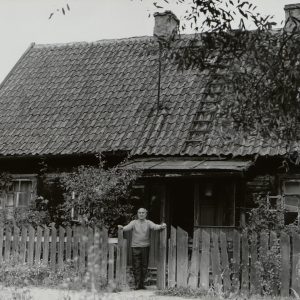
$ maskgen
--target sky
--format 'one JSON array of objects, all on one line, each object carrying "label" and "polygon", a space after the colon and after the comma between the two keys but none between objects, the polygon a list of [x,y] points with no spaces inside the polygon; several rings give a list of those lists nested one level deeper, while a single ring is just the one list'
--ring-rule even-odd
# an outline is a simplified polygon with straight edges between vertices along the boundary
[{"label": "sky", "polygon": [[[66,43],[76,41],[95,41],[103,39],[108,39],[123,38],[137,36],[152,35],[154,25],[153,12],[158,10],[153,5],[153,0],[0,0],[0,34],[1,38],[0,55],[0,82],[2,81],[20,57],[33,41],[38,44]],[[252,0],[258,7],[259,11],[265,14],[274,15],[274,19],[279,25],[284,19],[284,5],[300,2],[300,0]],[[168,0],[170,3],[163,8],[172,10],[179,18],[182,22],[185,9],[183,6],[179,6],[175,4],[175,0]],[[66,14],[62,15],[61,8],[64,7]],[[70,11],[65,7],[68,3]],[[53,16],[49,19],[50,14],[54,12]],[[56,9],[60,9],[59,13]]]}]

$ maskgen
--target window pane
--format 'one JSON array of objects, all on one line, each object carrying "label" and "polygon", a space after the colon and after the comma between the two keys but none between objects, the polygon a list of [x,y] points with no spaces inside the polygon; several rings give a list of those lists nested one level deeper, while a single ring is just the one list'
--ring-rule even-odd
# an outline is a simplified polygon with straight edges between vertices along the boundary
[{"label": "window pane", "polygon": [[32,182],[30,181],[21,181],[20,184],[20,192],[30,192],[32,188]]},{"label": "window pane", "polygon": [[288,196],[290,197],[285,197],[285,210],[288,212],[298,212],[298,203],[299,199],[298,197],[294,197]]},{"label": "window pane", "polygon": [[8,207],[13,207],[14,205],[14,195],[13,193],[9,193],[7,194],[6,205]]},{"label": "window pane", "polygon": [[19,194],[18,192],[18,197],[17,206],[20,207],[28,206],[29,204],[29,202],[31,194],[29,193],[24,193],[20,192]]},{"label": "window pane", "polygon": [[300,181],[287,181],[284,183],[285,187],[284,193],[287,194],[300,194]]}]

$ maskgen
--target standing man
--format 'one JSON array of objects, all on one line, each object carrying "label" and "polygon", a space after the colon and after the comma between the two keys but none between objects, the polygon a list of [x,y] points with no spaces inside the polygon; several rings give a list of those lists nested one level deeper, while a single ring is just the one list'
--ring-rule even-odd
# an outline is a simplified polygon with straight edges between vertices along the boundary
[{"label": "standing man", "polygon": [[157,230],[166,229],[166,224],[164,223],[160,225],[156,224],[151,221],[146,219],[147,215],[147,210],[144,208],[139,208],[137,212],[137,219],[130,222],[128,225],[124,226],[118,225],[119,228],[125,230],[123,231],[128,231],[132,230],[132,245],[131,243],[132,251],[132,258],[133,270],[135,282],[135,289],[145,289],[144,283],[146,276],[148,267],[148,263],[150,243],[150,229]]}]

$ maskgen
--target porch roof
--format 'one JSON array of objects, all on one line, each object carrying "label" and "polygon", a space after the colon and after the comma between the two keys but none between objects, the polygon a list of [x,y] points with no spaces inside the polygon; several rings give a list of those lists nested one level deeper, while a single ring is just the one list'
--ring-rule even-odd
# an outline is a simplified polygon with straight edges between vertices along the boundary
[{"label": "porch roof", "polygon": [[131,161],[127,162],[123,164],[122,168],[128,169],[151,170],[213,170],[244,171],[248,169],[254,162],[250,160],[193,160],[189,158],[185,159],[183,158],[173,159],[174,158],[167,159],[162,159],[135,159]]}]

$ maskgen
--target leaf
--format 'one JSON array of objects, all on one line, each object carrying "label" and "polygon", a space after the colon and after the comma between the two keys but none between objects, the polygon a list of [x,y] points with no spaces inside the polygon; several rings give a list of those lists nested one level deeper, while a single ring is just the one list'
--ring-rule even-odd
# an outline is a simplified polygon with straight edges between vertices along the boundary
[{"label": "leaf", "polygon": [[48,19],[51,19],[54,14],[53,12],[52,12],[49,17]]},{"label": "leaf", "polygon": [[66,5],[68,10],[70,11],[70,8],[68,4]]},{"label": "leaf", "polygon": [[65,15],[65,11],[63,7],[62,10],[63,15]]}]

